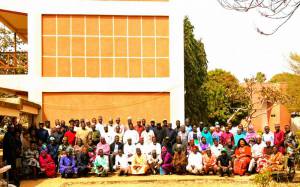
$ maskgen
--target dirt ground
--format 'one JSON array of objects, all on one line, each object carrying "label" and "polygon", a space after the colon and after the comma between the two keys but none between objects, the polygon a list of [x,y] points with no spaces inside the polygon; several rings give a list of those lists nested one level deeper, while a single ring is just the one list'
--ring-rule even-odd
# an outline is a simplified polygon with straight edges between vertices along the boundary
[{"label": "dirt ground", "polygon": [[[256,185],[251,182],[251,177],[246,176],[242,177],[238,176],[228,178],[227,176],[223,178],[216,176],[195,176],[187,175],[183,176],[171,175],[166,176],[134,176],[126,177],[112,176],[104,178],[100,178],[92,176],[84,178],[64,179],[59,177],[51,179],[26,180],[21,182],[21,187],[85,187],[83,186],[94,187],[98,186],[105,187],[165,187],[169,186],[176,187],[231,187],[235,186],[242,187],[256,187]],[[270,187],[300,187],[300,184],[292,183],[288,184],[284,183],[272,183]]]}]

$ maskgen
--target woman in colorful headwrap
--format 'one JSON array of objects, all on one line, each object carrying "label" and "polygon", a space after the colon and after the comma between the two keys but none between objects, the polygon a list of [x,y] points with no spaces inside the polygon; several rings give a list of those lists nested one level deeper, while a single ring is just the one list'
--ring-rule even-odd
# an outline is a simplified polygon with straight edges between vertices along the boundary
[{"label": "woman in colorful headwrap", "polygon": [[279,147],[273,146],[272,151],[273,149],[273,152],[270,157],[267,161],[264,166],[260,171],[260,173],[263,173],[267,171],[279,171],[283,169],[283,154],[277,150],[280,150],[277,148]]},{"label": "woman in colorful headwrap", "polygon": [[199,145],[199,149],[203,154],[209,147],[210,149],[210,144],[208,143],[206,138],[205,137],[201,137],[201,141]]},{"label": "woman in colorful headwrap", "polygon": [[235,150],[234,169],[234,173],[239,175],[241,176],[245,174],[248,168],[248,166],[251,160],[251,148],[247,143],[245,140],[246,139],[241,138],[238,143],[237,147]]},{"label": "woman in colorful headwrap", "polygon": [[250,140],[250,139],[254,139],[254,141],[257,135],[254,129],[253,125],[249,125],[248,127],[248,131],[247,131],[245,139],[248,144]]},{"label": "woman in colorful headwrap", "polygon": [[160,170],[160,174],[162,175],[166,174],[170,174],[172,171],[173,166],[172,163],[172,155],[168,152],[166,147],[164,147],[166,146],[162,147],[162,150],[161,155],[163,163],[162,164]]},{"label": "woman in colorful headwrap", "polygon": [[203,138],[204,136],[205,138],[207,143],[211,145],[213,144],[212,136],[208,128],[206,127],[204,127],[201,134]]},{"label": "woman in colorful headwrap", "polygon": [[44,147],[41,152],[39,158],[40,169],[42,173],[44,173],[47,177],[52,178],[56,176],[56,167],[54,162],[51,156],[47,153],[47,149],[48,148]]},{"label": "woman in colorful headwrap", "polygon": [[268,161],[273,153],[273,146],[271,146],[271,141],[269,140],[267,141],[266,142],[266,147],[264,147],[263,152],[263,153],[262,157],[258,159],[257,164],[256,171],[259,173],[261,173],[262,169],[268,166]]},{"label": "woman in colorful headwrap", "polygon": [[217,123],[215,127],[215,129],[213,133],[212,132],[212,137],[218,139],[216,140],[220,141],[220,137],[222,136],[223,132],[222,133],[221,128],[219,124]]},{"label": "woman in colorful headwrap", "polygon": [[70,178],[75,174],[77,174],[76,162],[73,156],[73,150],[70,148],[66,150],[67,154],[67,155],[61,158],[60,160],[59,169],[60,174],[61,172],[61,177],[64,178]]}]

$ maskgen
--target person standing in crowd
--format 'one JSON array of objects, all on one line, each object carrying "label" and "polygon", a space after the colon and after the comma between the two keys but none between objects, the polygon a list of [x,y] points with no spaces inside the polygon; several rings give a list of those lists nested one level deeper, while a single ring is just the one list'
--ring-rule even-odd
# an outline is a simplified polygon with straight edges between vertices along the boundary
[{"label": "person standing in crowd", "polygon": [[129,129],[125,131],[123,138],[123,142],[124,144],[128,142],[126,141],[130,138],[132,140],[132,144],[137,144],[139,140],[139,135],[138,133],[134,128],[132,123],[129,123]]},{"label": "person standing in crowd", "polygon": [[104,155],[108,158],[108,157],[110,153],[110,145],[106,142],[105,138],[101,137],[100,140],[100,141],[97,145],[96,149],[96,153],[98,153],[100,149],[101,149]]},{"label": "person standing in crowd", "polygon": [[188,133],[188,142],[192,140],[193,140],[195,145],[199,145],[199,142],[201,138],[201,133],[197,131],[197,126],[195,125],[193,125],[192,131]]},{"label": "person standing in crowd", "polygon": [[189,141],[188,140],[188,134],[184,125],[183,124],[180,128],[180,131],[178,132],[178,136],[182,137],[181,138],[182,143],[186,145],[187,145]]},{"label": "person standing in crowd", "polygon": [[152,141],[150,142],[153,142],[148,145],[149,150],[156,150],[156,154],[159,156],[161,156],[161,144],[157,142],[155,135],[153,138],[152,136]]},{"label": "person standing in crowd", "polygon": [[82,147],[84,146],[83,142],[81,138],[76,138],[76,143],[73,148],[74,149],[74,153],[76,154],[81,151]]},{"label": "person standing in crowd", "polygon": [[50,137],[51,133],[51,125],[50,121],[46,120],[44,123],[44,129],[48,131],[48,134]]},{"label": "person standing in crowd", "polygon": [[240,139],[245,139],[245,137],[246,135],[242,133],[242,129],[240,127],[239,129],[238,127],[237,132],[234,136],[235,145],[236,147]]},{"label": "person standing in crowd", "polygon": [[91,133],[91,138],[93,142],[93,144],[97,145],[99,143],[100,139],[100,133],[97,129],[96,131],[96,126],[93,122],[91,125],[91,131],[90,135]]},{"label": "person standing in crowd", "polygon": [[261,136],[257,136],[256,139],[256,145],[255,143],[252,147],[252,158],[249,164],[248,171],[248,173],[252,173],[254,169],[257,164],[257,161],[261,158],[263,157],[263,153],[264,149],[266,146],[266,145],[262,140]]},{"label": "person standing in crowd", "polygon": [[247,131],[245,139],[248,144],[250,140],[250,139],[254,139],[254,141],[257,135],[254,129],[253,125],[250,124],[248,127],[248,131]]},{"label": "person standing in crowd", "polygon": [[98,116],[98,123],[96,125],[96,131],[97,129],[100,133],[101,135],[104,129],[103,118],[102,116]]},{"label": "person standing in crowd", "polygon": [[138,134],[140,138],[142,133],[145,129],[146,128],[142,125],[141,120],[142,119],[138,119],[137,122],[137,126],[136,124],[135,129],[138,133]]},{"label": "person standing in crowd", "polygon": [[178,174],[180,175],[185,174],[186,171],[187,161],[186,153],[182,150],[182,147],[178,147],[177,150],[177,152],[175,152],[172,162],[174,169],[174,173]]},{"label": "person standing in crowd", "polygon": [[44,130],[44,125],[43,123],[39,123],[39,129],[37,131],[37,139],[43,141],[41,142],[46,143],[48,140],[49,135],[47,130],[45,128]]},{"label": "person standing in crowd", "polygon": [[145,145],[144,140],[141,136],[138,144],[136,144],[136,148],[140,148],[140,149],[142,153],[143,154],[147,156],[150,155],[148,154],[152,152],[150,151],[149,153],[148,145]]},{"label": "person standing in crowd", "polygon": [[180,131],[181,125],[180,120],[176,120],[175,124],[175,128],[174,129],[177,135],[178,135],[178,134]]},{"label": "person standing in crowd", "polygon": [[123,153],[122,149],[118,149],[118,154],[116,156],[113,169],[118,172],[118,174],[119,176],[126,175],[126,176],[130,174],[130,166],[128,164],[128,160],[127,156]]},{"label": "person standing in crowd", "polygon": [[281,129],[280,131],[280,124],[275,124],[274,140],[274,146],[275,146],[279,149],[277,150],[283,154],[285,153],[284,142],[284,133]]},{"label": "person standing in crowd", "polygon": [[69,144],[73,146],[75,145],[76,133],[74,130],[74,121],[72,118],[69,122],[69,126],[68,130],[64,135],[64,137],[67,137],[68,141]]},{"label": "person standing in crowd", "polygon": [[120,129],[120,133],[124,134],[124,133],[126,129],[124,125],[122,124],[121,123],[120,117],[116,117],[115,124],[115,132],[117,127]]},{"label": "person standing in crowd", "polygon": [[231,157],[227,154],[227,150],[225,149],[224,148],[221,152],[221,155],[217,158],[218,170],[220,174],[221,177],[223,177],[225,173],[226,174],[230,177],[232,173],[233,168],[232,167],[232,161]]},{"label": "person standing in crowd", "polygon": [[186,118],[185,121],[185,125],[187,133],[191,132],[192,130],[192,125],[189,118]]},{"label": "person standing in crowd", "polygon": [[142,154],[141,150],[140,148],[136,148],[136,153],[133,157],[131,167],[131,174],[136,175],[143,175],[147,173],[148,168],[147,159],[145,154]]},{"label": "person standing in crowd", "polygon": [[206,150],[203,156],[203,166],[204,172],[207,176],[211,170],[212,171],[214,175],[215,174],[216,174],[218,167],[217,169],[217,164],[216,157],[211,153],[211,149],[210,148]]},{"label": "person standing in crowd", "polygon": [[164,129],[161,125],[161,123],[157,123],[156,128],[154,132],[156,138],[158,143],[162,144],[163,142],[164,137],[166,137],[166,133],[165,128]]},{"label": "person standing in crowd", "polygon": [[67,153],[68,154],[60,159],[59,167],[59,171],[61,175],[62,178],[70,178],[74,176],[74,174],[77,174],[77,171],[76,162],[73,155],[73,151],[71,148],[66,151]]},{"label": "person standing in crowd", "polygon": [[214,144],[213,143],[212,136],[208,128],[206,127],[204,127],[202,131],[201,136],[205,138],[207,143],[210,145]]},{"label": "person standing in crowd", "polygon": [[230,132],[230,128],[228,124],[225,128],[225,132],[223,132],[220,138],[220,142],[224,147],[225,143],[226,145],[228,141],[231,142],[232,146],[234,145],[234,135]]},{"label": "person standing in crowd", "polygon": [[209,148],[211,148],[212,155],[217,158],[220,154],[221,156],[221,151],[223,148],[224,147],[220,144],[219,143],[218,139],[217,138],[213,138],[213,145]]},{"label": "person standing in crowd", "polygon": [[198,148],[199,147],[195,146],[192,148],[192,152],[189,154],[188,159],[188,163],[186,167],[186,170],[190,173],[196,175],[201,174],[202,172],[203,167],[202,154],[198,152]]},{"label": "person standing in crowd", "polygon": [[86,144],[88,139],[88,136],[90,132],[86,127],[86,124],[84,119],[82,119],[80,120],[81,128],[78,129],[76,133],[76,139],[80,139],[79,138],[82,140],[83,144]]},{"label": "person standing in crowd", "polygon": [[239,175],[242,176],[247,172],[249,164],[251,160],[251,148],[243,138],[241,139],[240,139],[235,150],[234,170],[234,173]]},{"label": "person standing in crowd", "polygon": [[296,141],[296,137],[293,131],[291,131],[290,126],[291,125],[285,125],[284,141],[285,146],[287,147],[288,143],[292,143],[293,146],[296,147],[298,146]]},{"label": "person standing in crowd", "polygon": [[145,127],[145,130],[142,132],[141,136],[144,140],[145,145],[150,145],[152,142],[152,138],[155,136],[153,131],[150,129],[150,125],[148,123]]},{"label": "person standing in crowd", "polygon": [[157,154],[155,149],[153,149],[148,159],[148,163],[150,170],[151,174],[157,175],[155,174],[159,173],[159,169],[162,163],[162,161],[161,156]]},{"label": "person standing in crowd", "polygon": [[115,126],[113,120],[113,119],[111,116],[108,121],[108,125],[107,123],[108,128],[108,132],[110,133],[114,132]]},{"label": "person standing in crowd", "polygon": [[168,123],[167,125],[166,132],[166,136],[170,138],[170,143],[173,145],[176,141],[176,136],[177,136],[176,132],[172,127],[172,123]]},{"label": "person standing in crowd", "polygon": [[269,126],[265,126],[264,128],[264,132],[262,136],[262,138],[263,142],[267,143],[265,142],[269,141],[271,142],[271,146],[275,145],[274,144],[274,133],[270,131],[270,127]]},{"label": "person standing in crowd", "polygon": [[48,153],[49,153],[56,164],[57,166],[58,160],[58,150],[59,146],[57,145],[54,137],[52,136],[50,136],[49,140],[49,144],[47,146]]},{"label": "person standing in crowd", "polygon": [[115,129],[115,131],[114,135],[119,137],[120,142],[123,142],[123,136],[124,132],[122,132],[120,127],[118,124]]},{"label": "person standing in crowd", "polygon": [[221,128],[218,122],[216,122],[215,127],[215,129],[213,133],[212,132],[212,137],[218,139],[216,140],[220,141],[220,137],[222,136],[223,132],[222,133]]},{"label": "person standing in crowd", "polygon": [[151,129],[154,133],[156,128],[155,123],[155,119],[151,119],[150,122],[150,131]]}]

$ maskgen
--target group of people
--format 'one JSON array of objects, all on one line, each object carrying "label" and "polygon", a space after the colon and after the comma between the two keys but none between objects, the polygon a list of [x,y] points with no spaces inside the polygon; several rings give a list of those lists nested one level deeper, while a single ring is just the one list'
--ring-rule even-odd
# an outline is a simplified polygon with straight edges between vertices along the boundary
[{"label": "group of people", "polygon": [[50,128],[50,122],[39,123],[38,128],[33,124],[27,130],[18,123],[13,121],[8,127],[3,142],[3,158],[6,163],[12,165],[12,176],[17,177],[18,170],[22,172],[23,176],[36,176],[56,177],[58,172],[64,178],[86,176],[90,173],[94,173],[98,176],[108,176],[109,173],[116,172],[120,175],[173,174],[217,174],[221,176],[234,174],[240,176],[257,172],[280,170],[283,166],[283,156],[288,155],[290,165],[293,164],[293,157],[296,153],[298,145],[294,133],[290,130],[290,126],[286,125],[284,131],[280,129],[280,124],[275,125],[275,131],[271,133],[269,125],[265,127],[263,134],[258,134],[250,124],[246,129],[241,125],[233,127],[230,123],[221,127],[217,122],[212,127],[207,127],[202,123],[197,126],[191,124],[189,118],[182,124],[178,119],[174,125],[164,119],[161,124],[151,119],[148,124],[145,119],[138,119],[135,126],[129,116],[126,125],[122,124],[120,118],[110,119],[105,124],[101,115],[98,119],[94,118],[90,121],[85,119],[77,120],[71,119],[67,126],[64,120],[55,120],[54,128]]}]

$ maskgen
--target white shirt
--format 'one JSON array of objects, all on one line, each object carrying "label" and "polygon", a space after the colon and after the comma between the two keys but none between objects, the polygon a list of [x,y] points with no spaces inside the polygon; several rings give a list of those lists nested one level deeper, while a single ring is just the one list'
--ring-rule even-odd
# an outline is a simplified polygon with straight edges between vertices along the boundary
[{"label": "white shirt", "polygon": [[196,154],[192,152],[189,154],[188,160],[188,164],[189,166],[194,165],[196,167],[202,167],[202,157],[201,153],[197,152]]},{"label": "white shirt", "polygon": [[[189,142],[194,139],[194,132],[192,131],[193,132],[189,132],[188,135],[188,142]],[[201,138],[201,133],[199,132],[197,132],[197,137],[199,141]]]},{"label": "white shirt", "polygon": [[123,135],[125,131],[125,126],[122,124],[115,124],[114,127],[114,131],[118,125],[120,127],[120,131]]},{"label": "white shirt", "polygon": [[144,140],[144,142],[147,146],[148,145],[152,143],[152,137],[154,137],[155,136],[153,131],[151,130],[150,129],[148,133],[145,129],[141,134],[141,136]]},{"label": "white shirt", "polygon": [[274,144],[274,133],[272,132],[267,133],[269,134],[263,133],[262,138],[263,142],[267,143],[265,142],[269,141],[271,142],[271,146],[275,145]]},{"label": "white shirt", "polygon": [[128,167],[128,159],[127,155],[123,154],[122,156],[116,155],[114,169],[118,168],[116,167],[119,166],[122,168],[124,168]]},{"label": "white shirt", "polygon": [[237,125],[236,127],[232,127],[229,131],[230,132],[234,135],[237,133],[238,127]]},{"label": "white shirt", "polygon": [[130,146],[127,142],[124,146],[124,155],[125,153],[127,157],[130,153],[131,154],[134,155],[136,152],[136,146],[132,144]]},{"label": "white shirt", "polygon": [[132,144],[137,144],[139,140],[139,135],[137,131],[135,130],[131,130],[129,129],[125,131],[123,138],[123,142],[124,144],[127,143],[128,138],[131,138],[132,140]]},{"label": "white shirt", "polygon": [[266,146],[267,145],[263,142],[259,143],[261,144],[254,144],[252,147],[252,157],[259,157],[263,156],[263,151]]},{"label": "white shirt", "polygon": [[136,148],[140,148],[143,155],[144,153],[147,157],[149,150],[148,145],[143,144],[143,145],[139,143],[136,145]]},{"label": "white shirt", "polygon": [[214,155],[216,158],[221,155],[221,153],[223,146],[220,144],[217,145],[219,146],[215,146],[214,144],[210,147],[212,155]]},{"label": "white shirt", "polygon": [[157,155],[161,155],[161,147],[160,143],[156,143],[154,146],[154,143],[150,143],[152,144],[149,144],[148,149],[149,154],[152,154],[150,153],[154,150],[156,150]]},{"label": "white shirt", "polygon": [[100,133],[101,135],[104,130],[103,125],[104,124],[97,123],[96,126],[96,131],[97,129]]},{"label": "white shirt", "polygon": [[107,132],[103,131],[101,134],[101,137],[105,138],[106,141],[109,145],[113,143],[114,141],[114,137],[115,139],[114,134],[114,133],[109,131]]}]

